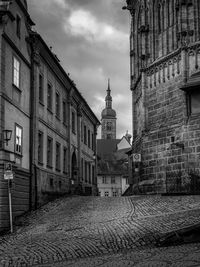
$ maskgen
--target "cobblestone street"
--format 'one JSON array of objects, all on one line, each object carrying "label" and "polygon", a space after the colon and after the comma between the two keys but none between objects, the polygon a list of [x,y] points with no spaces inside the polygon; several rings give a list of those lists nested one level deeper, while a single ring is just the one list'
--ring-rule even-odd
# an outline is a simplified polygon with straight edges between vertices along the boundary
[{"label": "cobblestone street", "polygon": [[142,197],[101,198],[97,197],[82,197],[62,198],[46,205],[42,208],[18,220],[18,226],[16,226],[14,234],[4,236],[0,238],[0,266],[115,266],[200,266],[200,244],[191,244],[177,247],[159,248],[155,248],[155,241],[164,234],[172,232],[185,227],[199,223],[200,213],[200,196],[165,197],[159,196],[148,196]]}]

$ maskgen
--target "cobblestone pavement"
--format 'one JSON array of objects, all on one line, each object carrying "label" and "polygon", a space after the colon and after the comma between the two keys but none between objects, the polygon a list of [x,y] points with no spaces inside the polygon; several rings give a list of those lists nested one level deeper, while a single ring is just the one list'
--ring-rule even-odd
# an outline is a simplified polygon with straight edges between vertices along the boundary
[{"label": "cobblestone pavement", "polygon": [[46,205],[41,209],[23,217],[21,220],[22,227],[16,227],[14,234],[0,237],[0,266],[79,266],[170,266],[200,266],[200,244],[195,244],[184,246],[171,248],[155,248],[155,241],[164,234],[170,232],[199,223],[200,213],[200,196],[166,197],[159,196],[133,197],[110,198],[90,197],[76,197],[60,199]]}]

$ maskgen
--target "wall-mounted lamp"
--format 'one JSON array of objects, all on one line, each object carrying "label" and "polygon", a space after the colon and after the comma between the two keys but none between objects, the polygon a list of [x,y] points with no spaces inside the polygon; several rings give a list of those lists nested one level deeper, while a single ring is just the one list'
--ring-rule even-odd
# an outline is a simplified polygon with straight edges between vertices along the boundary
[{"label": "wall-mounted lamp", "polygon": [[3,131],[3,141],[7,143],[5,144],[8,145],[8,141],[10,141],[12,136],[12,130],[6,130],[8,129],[4,130]]}]

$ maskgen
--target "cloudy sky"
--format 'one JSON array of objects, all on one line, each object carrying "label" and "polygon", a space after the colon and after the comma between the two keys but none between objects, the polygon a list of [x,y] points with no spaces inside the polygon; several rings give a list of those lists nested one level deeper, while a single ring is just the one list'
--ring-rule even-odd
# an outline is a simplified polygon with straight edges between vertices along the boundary
[{"label": "cloudy sky", "polygon": [[[101,120],[101,112],[105,105],[105,100],[108,78],[110,78],[111,92],[113,99],[113,107],[117,113],[117,138],[121,138],[127,130],[132,133],[131,116],[131,92],[129,88],[129,16],[128,12],[121,9],[125,2],[124,0],[28,0],[28,7],[31,17],[36,24],[35,30],[40,33],[47,44],[52,47],[53,52],[57,55],[61,62],[60,63],[76,84],[78,89],[86,100],[97,117]],[[98,137],[100,137],[100,127]]]}]

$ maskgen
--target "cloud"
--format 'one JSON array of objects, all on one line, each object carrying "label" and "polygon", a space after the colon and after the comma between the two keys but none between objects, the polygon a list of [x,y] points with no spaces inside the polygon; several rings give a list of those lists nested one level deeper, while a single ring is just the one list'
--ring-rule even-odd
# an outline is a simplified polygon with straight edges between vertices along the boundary
[{"label": "cloud", "polygon": [[[131,106],[131,92],[129,89],[129,31],[128,14],[121,10],[122,4],[122,0],[44,0],[40,1],[36,0],[28,0],[28,6],[31,17],[36,24],[36,28],[48,45],[53,47],[53,51],[61,61],[61,64],[68,74],[70,71],[70,76],[76,84],[78,89],[85,99],[97,117],[101,120],[101,112],[105,107],[105,100],[108,77],[111,81],[111,92],[113,99],[113,107],[116,111],[117,115],[117,138],[121,138],[125,133],[127,129],[131,132],[132,117]],[[100,138],[100,126],[98,136]]]},{"label": "cloud", "polygon": [[[71,34],[75,36],[80,36],[87,40],[88,42],[93,43],[100,43],[104,44],[106,43],[110,48],[120,50],[128,50],[128,44],[127,46],[128,40],[128,34],[127,34],[116,29],[111,25],[107,24],[104,22],[100,21],[88,11],[81,9],[73,11],[72,11],[69,17],[65,19],[65,23],[64,28],[67,34]],[[124,40],[127,40],[127,42],[124,42]]]}]

